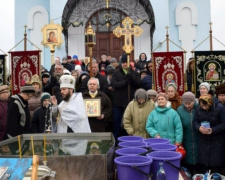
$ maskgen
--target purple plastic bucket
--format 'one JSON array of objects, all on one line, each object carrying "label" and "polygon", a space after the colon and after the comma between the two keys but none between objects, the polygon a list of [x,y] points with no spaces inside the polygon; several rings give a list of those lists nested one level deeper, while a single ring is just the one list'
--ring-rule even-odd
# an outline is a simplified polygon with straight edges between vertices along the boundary
[{"label": "purple plastic bucket", "polygon": [[144,138],[143,137],[135,136],[122,136],[118,138],[118,141],[121,142],[142,142]]},{"label": "purple plastic bucket", "polygon": [[121,148],[133,147],[142,148],[146,148],[146,145],[148,145],[144,142],[121,142],[117,145]]},{"label": "purple plastic bucket", "polygon": [[149,139],[145,139],[142,141],[148,144],[148,145],[157,144],[169,144],[170,142],[170,140],[169,139],[161,138],[147,138]]},{"label": "purple plastic bucket", "polygon": [[132,156],[136,155],[134,156],[141,155],[142,153],[146,153],[147,151],[147,149],[141,148],[129,147],[131,148],[125,148],[117,149],[115,152],[117,156]]},{"label": "purple plastic bucket", "polygon": [[179,178],[179,171],[164,161],[168,161],[177,167],[180,167],[180,160],[182,155],[180,153],[171,151],[156,151],[148,154],[146,155],[153,159],[153,163],[151,165],[151,172],[153,175],[152,180],[157,180],[157,173],[159,169],[159,163],[161,162],[163,163],[163,167],[165,171],[166,176],[166,180],[178,180]]},{"label": "purple plastic bucket", "polygon": [[145,173],[150,174],[150,166],[152,162],[152,160],[150,157],[142,156],[123,156],[115,158],[114,162],[115,162],[117,169],[117,179],[120,180],[149,180],[149,177],[148,177],[132,167],[135,166]]},{"label": "purple plastic bucket", "polygon": [[147,148],[151,148],[153,151],[176,151],[177,147],[176,145],[168,144],[153,144],[151,145],[147,145]]}]

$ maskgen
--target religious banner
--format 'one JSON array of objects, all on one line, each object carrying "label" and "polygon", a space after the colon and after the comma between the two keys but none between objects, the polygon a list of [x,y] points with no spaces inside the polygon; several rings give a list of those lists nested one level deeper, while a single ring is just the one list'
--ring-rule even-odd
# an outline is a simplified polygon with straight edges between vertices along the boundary
[{"label": "religious banner", "polygon": [[5,79],[6,74],[5,69],[5,55],[0,55],[0,86],[6,84]]},{"label": "religious banner", "polygon": [[216,86],[222,83],[225,83],[225,51],[195,51],[195,93],[199,94],[199,85],[203,82],[208,82],[211,86],[211,90],[214,91],[215,91]]},{"label": "religious banner", "polygon": [[182,95],[184,92],[184,60],[183,53],[182,51],[180,52],[155,52],[153,53],[154,65],[154,80],[157,93],[158,92],[165,92],[167,84],[171,83],[175,83],[176,84],[179,95]]},{"label": "religious banner", "polygon": [[10,52],[11,54],[11,62],[12,82],[12,94],[16,94],[20,92],[20,87],[30,82],[32,75],[38,74],[39,76],[40,72],[40,57],[39,55],[40,51],[18,51],[16,52]]}]

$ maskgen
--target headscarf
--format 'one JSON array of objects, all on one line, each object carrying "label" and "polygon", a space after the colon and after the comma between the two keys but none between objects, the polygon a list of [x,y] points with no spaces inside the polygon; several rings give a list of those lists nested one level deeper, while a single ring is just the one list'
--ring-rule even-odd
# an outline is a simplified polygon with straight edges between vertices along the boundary
[{"label": "headscarf", "polygon": [[208,94],[204,94],[200,96],[199,100],[203,100],[210,106],[212,106],[213,102],[213,100],[212,95]]}]

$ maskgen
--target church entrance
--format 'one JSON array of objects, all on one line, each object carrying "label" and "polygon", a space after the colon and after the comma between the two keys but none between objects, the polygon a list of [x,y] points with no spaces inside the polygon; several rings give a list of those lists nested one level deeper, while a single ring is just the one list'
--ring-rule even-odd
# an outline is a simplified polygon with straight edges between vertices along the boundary
[{"label": "church entrance", "polygon": [[[89,24],[90,21],[92,25],[92,26],[96,33],[96,44],[93,48],[93,57],[97,59],[98,61],[101,57],[101,55],[105,55],[109,56],[114,57],[118,60],[119,60],[120,56],[124,54],[125,52],[122,48],[124,44],[124,38],[122,35],[119,39],[114,35],[112,31],[118,26],[122,26],[121,22],[122,21],[120,20],[127,16],[121,11],[113,9],[103,9],[105,10],[95,12],[90,18],[86,25],[86,29]],[[85,52],[86,56],[89,56],[89,51],[87,47],[86,48]],[[133,51],[130,56],[130,60],[133,61],[133,56],[134,58]]]}]

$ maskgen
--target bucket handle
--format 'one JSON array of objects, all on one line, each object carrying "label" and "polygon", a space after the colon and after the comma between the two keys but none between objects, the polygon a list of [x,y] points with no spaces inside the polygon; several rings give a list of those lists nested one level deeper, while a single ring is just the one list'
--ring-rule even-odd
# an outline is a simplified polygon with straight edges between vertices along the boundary
[{"label": "bucket handle", "polygon": [[148,148],[148,151],[143,153],[137,154],[140,155],[145,156],[147,154],[151,152],[152,152],[154,151],[150,148]]},{"label": "bucket handle", "polygon": [[143,171],[136,166],[134,165],[133,164],[132,168],[138,171],[144,175],[150,178],[151,180],[152,174],[149,174]]},{"label": "bucket handle", "polygon": [[178,167],[173,164],[167,160],[164,161],[171,166],[179,171],[182,171],[181,167]]}]

